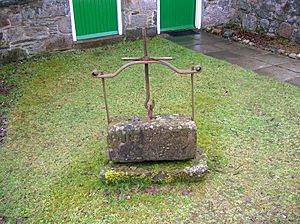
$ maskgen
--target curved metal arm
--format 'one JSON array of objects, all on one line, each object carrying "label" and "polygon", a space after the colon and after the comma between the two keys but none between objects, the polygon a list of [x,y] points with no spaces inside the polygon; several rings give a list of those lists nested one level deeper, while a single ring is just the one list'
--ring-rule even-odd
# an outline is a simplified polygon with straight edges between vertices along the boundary
[{"label": "curved metal arm", "polygon": [[115,72],[110,74],[106,74],[100,73],[95,70],[92,73],[93,76],[97,78],[101,78],[103,83],[103,89],[105,101],[105,105],[107,116],[108,124],[110,121],[107,102],[105,87],[105,78],[112,78],[118,75],[124,70],[129,67],[133,65],[142,64],[145,66],[145,71],[146,93],[146,100],[144,101],[144,105],[148,112],[148,120],[150,121],[153,116],[153,110],[155,103],[154,99],[152,100],[152,104],[148,105],[150,98],[150,92],[149,69],[149,64],[160,64],[166,66],[173,71],[178,74],[185,75],[191,75],[192,89],[192,120],[194,120],[194,75],[202,70],[200,65],[193,66],[191,70],[182,70],[177,68],[171,64],[165,61],[168,60],[172,60],[172,57],[148,57],[148,53],[146,37],[146,29],[143,29],[142,32],[144,43],[144,57],[127,57],[121,58],[126,61],[132,61],[122,66]]},{"label": "curved metal arm", "polygon": [[[97,78],[101,78],[103,83],[103,87],[107,117],[108,123],[110,123],[110,121],[107,102],[106,95],[104,78],[111,78],[115,77],[128,67],[139,64],[145,64],[145,66],[148,66],[148,64],[159,64],[167,66],[169,68],[175,72],[175,73],[183,75],[191,75],[192,85],[192,120],[194,120],[195,113],[194,110],[194,74],[198,73],[202,70],[200,65],[193,66],[191,70],[181,70],[176,68],[176,67],[169,63],[161,60],[156,60],[152,58],[151,59],[139,61],[133,61],[126,64],[120,67],[115,73],[110,74],[106,74],[100,73],[100,75],[96,69],[92,73],[93,76]],[[144,103],[145,108],[148,110],[148,120],[152,120],[152,112],[153,108],[150,107],[153,105],[148,106],[148,102],[150,98],[149,82],[148,84],[146,80],[146,89],[147,87],[146,95],[146,99]],[[153,99],[153,103],[154,105],[154,101]],[[148,70],[147,73],[148,75]]]},{"label": "curved metal arm", "polygon": [[201,71],[201,67],[198,65],[194,66],[192,70],[185,70],[177,69],[176,67],[169,63],[161,60],[146,60],[144,61],[133,61],[126,64],[120,67],[115,73],[107,74],[97,74],[96,70],[95,72],[94,70],[93,75],[97,78],[112,78],[118,75],[124,70],[128,67],[139,64],[159,64],[164,65],[168,67],[176,73],[178,74],[185,75],[189,75],[198,73]]},{"label": "curved metal arm", "polygon": [[[122,60],[127,61],[141,61],[145,60],[145,57],[123,57]],[[148,60],[165,60],[163,61],[168,60],[173,60],[173,58],[171,57],[149,57]]]}]

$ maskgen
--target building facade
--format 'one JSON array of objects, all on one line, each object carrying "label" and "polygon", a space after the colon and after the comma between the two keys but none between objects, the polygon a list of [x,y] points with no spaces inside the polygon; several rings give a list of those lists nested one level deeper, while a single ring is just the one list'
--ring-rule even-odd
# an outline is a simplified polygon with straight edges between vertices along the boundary
[{"label": "building facade", "polygon": [[95,38],[122,36],[126,38],[135,38],[139,35],[141,27],[147,27],[150,35],[155,35],[168,30],[197,29],[209,26],[216,26],[231,23],[239,24],[244,27],[251,30],[262,30],[267,33],[271,33],[300,42],[300,0],[285,0],[281,1],[275,0],[158,0],[33,0],[0,0],[0,60],[5,62],[21,60],[34,55],[70,49],[79,42],[87,42]]}]

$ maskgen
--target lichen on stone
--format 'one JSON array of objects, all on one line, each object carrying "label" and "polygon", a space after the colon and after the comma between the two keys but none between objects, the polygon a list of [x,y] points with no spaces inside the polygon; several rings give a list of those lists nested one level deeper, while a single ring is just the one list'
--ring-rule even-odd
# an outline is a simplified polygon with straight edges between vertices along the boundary
[{"label": "lichen on stone", "polygon": [[115,184],[121,182],[127,182],[138,181],[156,183],[169,183],[181,181],[200,181],[207,172],[207,165],[201,150],[197,150],[197,155],[196,159],[184,161],[154,162],[149,163],[125,164],[115,164],[113,163],[107,164],[106,168],[100,173],[100,179],[104,181],[109,184]]}]

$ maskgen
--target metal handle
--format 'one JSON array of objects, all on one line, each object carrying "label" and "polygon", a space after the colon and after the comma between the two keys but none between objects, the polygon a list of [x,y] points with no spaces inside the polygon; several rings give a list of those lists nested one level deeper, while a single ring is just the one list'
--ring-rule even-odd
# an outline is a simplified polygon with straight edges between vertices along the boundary
[{"label": "metal handle", "polygon": [[195,86],[194,85],[194,75],[201,71],[201,66],[199,65],[194,66],[189,70],[182,70],[177,68],[164,60],[172,60],[172,57],[149,57],[148,54],[147,44],[146,31],[147,30],[143,29],[144,51],[144,57],[135,57],[131,58],[127,57],[121,59],[128,61],[132,61],[122,66],[115,72],[110,74],[106,74],[100,73],[96,70],[93,71],[92,74],[94,77],[102,79],[103,89],[107,119],[108,123],[110,123],[110,119],[109,115],[107,99],[104,79],[109,78],[113,78],[120,74],[124,70],[129,67],[133,65],[144,64],[145,66],[145,76],[146,94],[146,98],[144,102],[144,105],[147,110],[148,114],[148,120],[150,121],[153,117],[153,110],[155,103],[153,99],[152,104],[148,105],[150,98],[150,91],[149,68],[149,64],[158,64],[166,66],[177,74],[182,75],[191,75],[192,95],[191,93],[192,101],[192,120],[196,119],[195,118],[195,109],[194,90]]}]

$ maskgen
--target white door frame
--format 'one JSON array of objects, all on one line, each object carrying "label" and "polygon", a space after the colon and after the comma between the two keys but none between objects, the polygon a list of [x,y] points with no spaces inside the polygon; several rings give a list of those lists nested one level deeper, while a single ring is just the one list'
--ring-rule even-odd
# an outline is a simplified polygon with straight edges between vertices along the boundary
[{"label": "white door frame", "polygon": [[[116,0],[117,2],[117,11],[118,29],[118,34],[121,35],[123,34],[122,14],[121,7],[122,9],[121,0]],[[73,6],[73,0],[69,0],[70,13],[71,17],[71,21],[72,33],[73,41],[77,41],[76,33],[75,22]]]},{"label": "white door frame", "polygon": [[157,0],[157,34],[160,34],[160,0]]},{"label": "white door frame", "polygon": [[[202,9],[203,11],[202,3],[203,5],[203,0],[196,0],[195,13],[195,28],[199,29],[201,28],[202,18]],[[160,31],[160,0],[157,0],[157,32],[158,34],[162,33]]]},{"label": "white door frame", "polygon": [[200,29],[202,24],[202,16],[203,4],[203,0],[196,0],[195,13],[195,27],[198,29]]},{"label": "white door frame", "polygon": [[117,11],[118,27],[118,31],[119,35],[122,35],[123,34],[123,30],[122,17],[122,7],[121,0],[117,0]]}]

